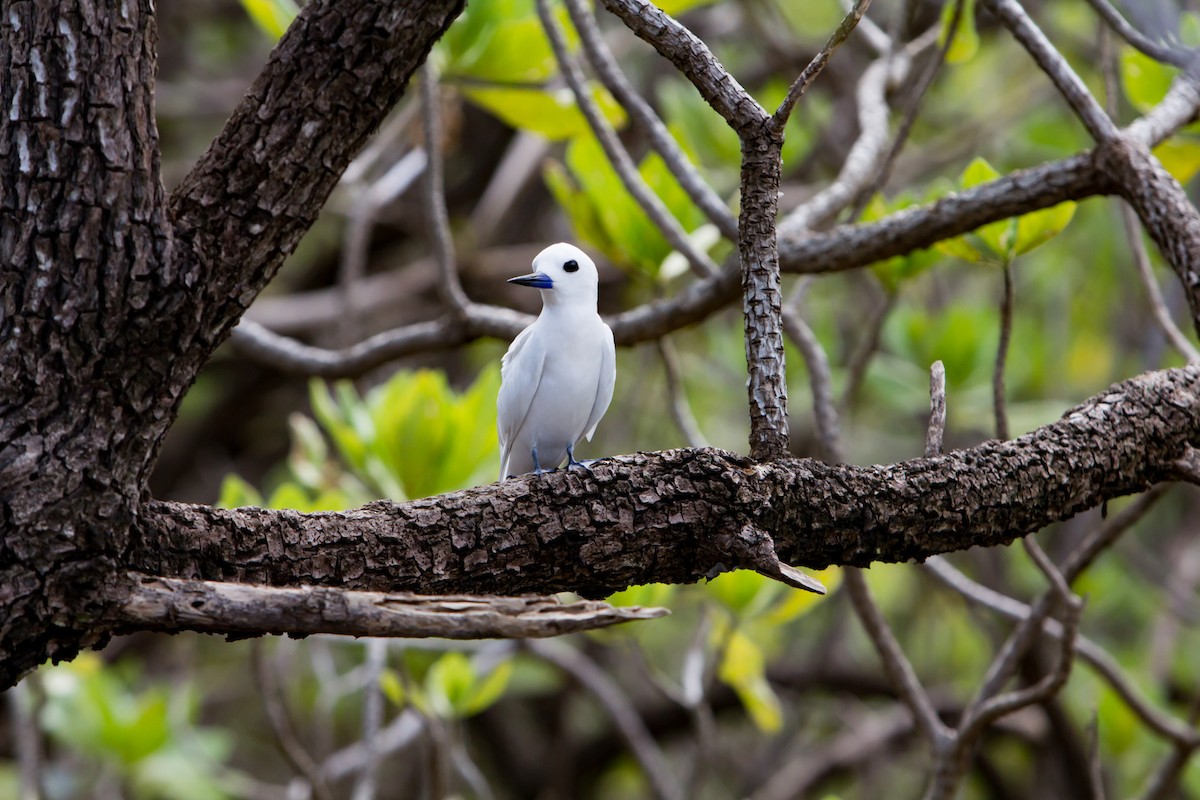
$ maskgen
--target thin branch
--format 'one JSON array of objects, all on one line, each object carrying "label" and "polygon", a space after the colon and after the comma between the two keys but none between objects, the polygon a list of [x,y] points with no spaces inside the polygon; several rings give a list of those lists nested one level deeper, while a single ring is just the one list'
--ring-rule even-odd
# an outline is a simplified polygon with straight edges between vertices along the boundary
[{"label": "thin branch", "polygon": [[384,175],[358,192],[350,212],[338,269],[338,282],[342,307],[338,324],[345,339],[352,340],[360,336],[357,328],[358,310],[354,288],[365,277],[370,240],[379,211],[404,193],[427,167],[426,151],[420,148],[411,150],[393,164]]},{"label": "thin branch", "polygon": [[952,0],[954,4],[946,35],[933,59],[922,73],[901,114],[901,121],[893,138],[891,145],[879,164],[870,186],[861,192],[856,207],[856,211],[861,211],[869,201],[872,195],[882,190],[890,179],[892,170],[901,151],[907,142],[912,129],[917,119],[925,97],[935,78],[944,64],[950,49],[956,40],[966,0]]},{"label": "thin branch", "polygon": [[932,702],[870,593],[864,574],[857,569],[848,569],[844,575],[845,586],[856,612],[878,653],[891,683],[912,714],[916,727],[935,753],[940,752],[952,741],[953,733],[940,719]]},{"label": "thin branch", "polygon": [[[1081,635],[1076,639],[1076,650],[1081,660],[1092,668],[1114,691],[1143,723],[1155,733],[1178,743],[1193,745],[1200,744],[1200,734],[1154,706],[1150,700],[1142,695],[1135,681],[1123,673],[1117,661],[1100,645]],[[973,581],[939,555],[927,560],[923,567],[941,582],[971,602],[996,612],[1009,619],[1019,622],[1028,619],[1032,611],[1030,606]],[[1047,619],[1042,624],[1043,635],[1062,640],[1063,628],[1057,620]]]},{"label": "thin branch", "polygon": [[1014,298],[1012,263],[1007,259],[1003,265],[1003,285],[1000,312],[1000,328],[998,348],[992,378],[993,404],[995,420],[996,438],[1003,440],[1010,438],[1006,405],[1005,370],[1012,330]]},{"label": "thin branch", "polygon": [[1064,58],[1045,36],[1016,0],[982,0],[1025,48],[1051,80],[1096,142],[1106,142],[1120,135],[1119,129]]},{"label": "thin branch", "polygon": [[858,124],[860,133],[848,152],[837,177],[815,195],[795,208],[784,217],[779,226],[780,236],[799,236],[828,222],[850,203],[875,176],[888,139],[888,107],[886,99],[888,87],[896,80],[903,80],[911,66],[911,58],[903,53],[895,56],[885,56],[873,62],[864,70],[855,90]]},{"label": "thin branch", "polygon": [[189,630],[230,635],[277,633],[296,635],[324,633],[359,636],[468,639],[545,637],[608,626],[626,621],[657,618],[669,613],[662,608],[614,607],[596,600],[565,604],[552,597],[506,597],[367,592],[318,587],[288,588],[132,575],[133,584],[120,609],[124,624],[133,628],[173,632]]},{"label": "thin branch", "polygon": [[626,694],[598,665],[577,649],[559,642],[529,642],[526,646],[532,653],[569,674],[593,695],[609,715],[629,747],[630,752],[642,768],[655,795],[660,800],[675,800],[682,797],[682,790],[665,757]]},{"label": "thin branch", "polygon": [[1184,69],[1192,69],[1195,65],[1197,51],[1192,48],[1183,48],[1171,47],[1152,40],[1133,27],[1108,0],[1086,0],[1113,31],[1134,48],[1157,61]]},{"label": "thin branch", "polygon": [[456,317],[464,316],[471,303],[464,291],[459,279],[445,196],[443,161],[441,150],[442,132],[438,68],[434,60],[426,60],[422,71],[421,100],[423,113],[425,146],[429,154],[424,196],[425,214],[439,271],[438,286],[442,301]]},{"label": "thin branch", "polygon": [[770,118],[769,114],[722,66],[705,43],[673,18],[645,0],[601,0],[606,8],[621,19],[636,35],[652,45],[695,85],[705,99],[740,136],[744,130],[765,124]]},{"label": "thin branch", "polygon": [[294,726],[280,693],[280,689],[273,667],[268,661],[261,641],[253,641],[251,647],[250,654],[256,686],[281,753],[296,771],[304,776],[317,800],[333,800],[333,795],[318,766],[297,736]]},{"label": "thin branch", "polygon": [[720,270],[708,255],[697,248],[682,225],[640,175],[636,165],[592,96],[581,68],[570,53],[560,22],[551,11],[549,0],[537,0],[538,13],[562,72],[575,97],[577,104],[625,188],[635,200],[671,245],[686,258],[692,270],[701,277],[714,277]]},{"label": "thin branch", "polygon": [[664,370],[670,413],[673,421],[683,436],[689,447],[706,447],[708,444],[689,405],[675,348],[670,340],[664,337],[657,340],[656,345]]},{"label": "thin branch", "polygon": [[930,367],[930,415],[927,431],[924,453],[926,458],[932,458],[942,453],[947,412],[946,399],[946,376],[943,361],[937,360]]},{"label": "thin branch", "polygon": [[585,0],[566,0],[566,6],[580,38],[583,49],[589,63],[603,84],[626,110],[634,124],[639,127],[653,149],[657,152],[691,200],[699,207],[727,240],[736,241],[738,237],[737,218],[695,168],[653,109],[630,84],[604,41],[595,19]]},{"label": "thin branch", "polygon": [[810,85],[825,67],[832,55],[856,27],[870,5],[870,0],[855,0],[854,4],[820,50],[792,83],[783,101],[770,119],[769,126],[779,133],[783,131],[795,105]]},{"label": "thin branch", "polygon": [[365,643],[365,671],[363,683],[362,740],[367,745],[367,755],[353,789],[352,800],[375,800],[382,754],[379,734],[382,726],[384,699],[380,681],[387,660],[387,640],[372,638]]},{"label": "thin branch", "polygon": [[[781,230],[779,237],[780,266],[784,272],[812,274],[853,270],[884,259],[927,247],[993,222],[1089,196],[1112,193],[1116,189],[1106,172],[1095,168],[1094,153],[1086,153],[1030,169],[1017,171],[972,189],[947,196],[928,205],[909,208],[869,224],[843,225],[826,232],[810,232],[794,235]],[[308,346],[277,336],[247,320],[232,333],[235,344],[254,359],[287,371],[331,377],[355,375],[400,356],[455,346],[485,335],[511,341],[533,318],[505,309],[474,303],[463,325],[447,320],[418,324],[379,334],[346,350],[329,350]],[[727,269],[715,278],[698,281],[673,297],[631,309],[608,320],[618,344],[629,345],[653,339],[702,320],[729,304],[738,294],[740,273],[737,269]],[[1161,104],[1126,129],[1128,135],[1147,146],[1156,144],[1195,117],[1200,101],[1200,93],[1190,81],[1176,81]]]},{"label": "thin branch", "polygon": [[805,287],[804,280],[798,284],[792,296],[782,310],[784,331],[797,346],[806,364],[813,401],[815,428],[826,460],[838,463],[846,461],[841,441],[841,426],[832,384],[832,377],[828,357],[818,338],[805,321],[798,307]]},{"label": "thin branch", "polygon": [[1155,276],[1135,213],[1129,205],[1122,202],[1118,205],[1122,224],[1138,274],[1146,293],[1153,317],[1169,343],[1190,363],[1200,363],[1200,352],[1174,322],[1166,305],[1161,289]]},{"label": "thin branch", "polygon": [[868,274],[864,279],[868,286],[876,289],[877,299],[870,311],[870,315],[860,327],[862,334],[852,352],[847,370],[847,377],[841,398],[841,407],[848,411],[854,408],[857,403],[859,393],[871,361],[878,351],[883,328],[890,314],[895,307],[897,296],[893,293],[880,290],[877,280],[873,275]]}]

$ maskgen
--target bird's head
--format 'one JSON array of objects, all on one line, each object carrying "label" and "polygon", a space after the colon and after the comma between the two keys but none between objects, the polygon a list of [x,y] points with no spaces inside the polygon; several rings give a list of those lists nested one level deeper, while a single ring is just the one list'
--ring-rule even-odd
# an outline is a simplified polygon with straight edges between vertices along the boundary
[{"label": "bird's head", "polygon": [[540,289],[545,305],[556,305],[562,303],[590,303],[594,309],[597,295],[598,275],[595,264],[582,250],[568,243],[557,243],[541,251],[532,263],[535,272],[523,276],[511,278],[508,282]]}]

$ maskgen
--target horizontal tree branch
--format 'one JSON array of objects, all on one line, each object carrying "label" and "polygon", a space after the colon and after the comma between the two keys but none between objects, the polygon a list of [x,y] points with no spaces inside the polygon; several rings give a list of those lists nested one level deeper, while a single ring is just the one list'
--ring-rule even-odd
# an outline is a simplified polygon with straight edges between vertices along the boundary
[{"label": "horizontal tree branch", "polygon": [[594,597],[645,582],[686,583],[742,566],[768,573],[781,562],[813,568],[925,559],[934,554],[1005,543],[1115,497],[1138,492],[1176,476],[1174,462],[1200,439],[1200,366],[1148,373],[1118,384],[1068,412],[1064,418],[1011,441],[988,441],[974,448],[882,466],[860,467],[794,459],[762,464],[716,449],[686,449],[602,459],[588,472],[561,470],[400,504],[379,501],[348,512],[305,514],[249,508],[229,510],[152,500],[141,509],[127,568],[148,574],[272,585],[332,585],[347,589],[486,594],[575,592]]},{"label": "horizontal tree branch", "polygon": [[322,587],[279,588],[199,580],[187,580],[131,574],[128,595],[121,599],[120,624],[131,630],[153,630],[172,633],[186,630],[237,636],[272,634],[306,635],[324,633],[359,636],[468,639],[495,638],[542,638],[609,626],[628,621],[657,618],[670,613],[663,608],[619,607],[596,601],[564,603],[552,597],[485,597],[465,595],[430,596],[401,593],[354,591]]}]

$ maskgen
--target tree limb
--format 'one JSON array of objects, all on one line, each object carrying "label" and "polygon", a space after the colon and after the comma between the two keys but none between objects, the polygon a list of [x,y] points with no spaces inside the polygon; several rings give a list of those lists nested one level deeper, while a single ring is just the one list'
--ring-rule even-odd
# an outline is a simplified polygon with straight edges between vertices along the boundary
[{"label": "tree limb", "polygon": [[490,638],[539,638],[604,627],[626,621],[657,618],[669,613],[662,608],[614,607],[597,601],[563,603],[552,597],[484,597],[464,595],[425,596],[402,592],[389,593],[352,591],[321,587],[279,588],[244,584],[130,575],[131,587],[120,607],[121,624],[131,630],[153,630],[173,633],[188,630],[234,636],[276,634],[299,636],[321,633],[376,637],[473,639]]},{"label": "tree limb", "polygon": [[1156,482],[1173,479],[1175,462],[1200,435],[1200,366],[1144,374],[1116,385],[1070,411],[1061,420],[1006,442],[990,441],[968,450],[881,466],[860,467],[789,458],[766,466],[714,449],[676,450],[604,459],[592,465],[592,474],[561,470],[400,504],[379,501],[345,513],[305,514],[249,508],[229,510],[167,502],[147,502],[138,518],[136,543],[127,556],[128,568],[149,574],[276,585],[318,584],[365,590],[495,594],[546,593],[568,590],[595,597],[645,582],[689,582],[742,566],[770,574],[781,563],[820,568],[830,564],[865,566],[876,561],[922,560],[933,554],[1007,542],[1117,496],[1143,491]]}]

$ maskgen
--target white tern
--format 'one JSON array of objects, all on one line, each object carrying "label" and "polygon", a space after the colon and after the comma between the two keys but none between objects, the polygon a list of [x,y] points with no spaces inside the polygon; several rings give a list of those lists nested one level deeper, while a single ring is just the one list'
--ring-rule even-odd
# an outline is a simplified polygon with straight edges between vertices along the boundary
[{"label": "white tern", "polygon": [[515,475],[557,468],[566,457],[569,466],[582,465],[574,456],[574,445],[585,436],[589,441],[611,402],[615,383],[615,346],[612,332],[597,313],[598,272],[593,262],[580,248],[560,242],[543,250],[533,261],[534,273],[509,279],[510,283],[539,288],[544,306],[539,317],[516,337],[502,360],[501,373],[502,380],[497,401],[502,480]]}]

